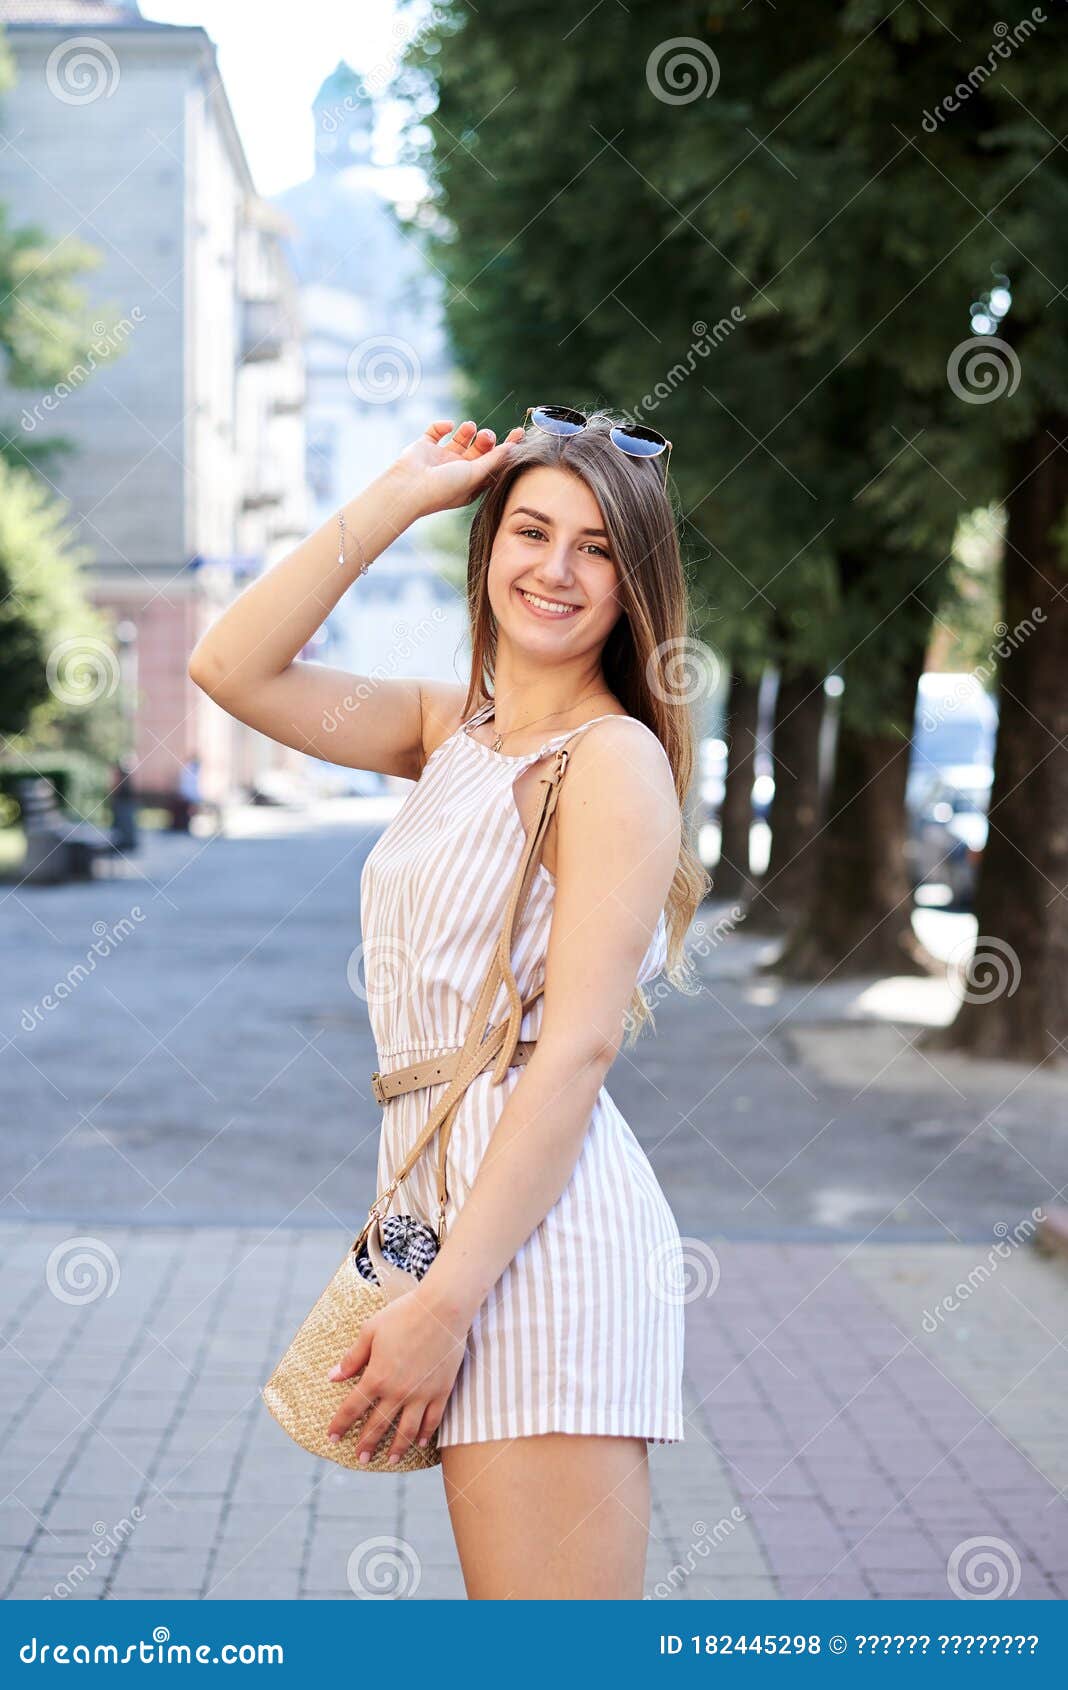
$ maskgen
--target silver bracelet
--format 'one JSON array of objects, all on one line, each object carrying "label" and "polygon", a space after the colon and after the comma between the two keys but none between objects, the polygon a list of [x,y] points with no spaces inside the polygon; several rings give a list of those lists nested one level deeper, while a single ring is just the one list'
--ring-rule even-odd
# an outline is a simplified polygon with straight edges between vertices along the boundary
[{"label": "silver bracelet", "polygon": [[[346,531],[343,511],[338,512],[339,532],[338,566],[345,566],[345,535]],[[355,538],[361,561],[361,567],[357,572],[357,576],[361,575],[366,572],[369,567],[364,555],[358,534]]]}]

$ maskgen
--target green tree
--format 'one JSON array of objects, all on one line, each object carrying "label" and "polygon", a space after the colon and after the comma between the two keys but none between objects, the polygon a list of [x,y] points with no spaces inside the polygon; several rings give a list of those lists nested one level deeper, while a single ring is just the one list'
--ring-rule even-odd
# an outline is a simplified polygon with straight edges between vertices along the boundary
[{"label": "green tree", "polygon": [[[116,660],[106,618],[87,603],[79,574],[88,554],[71,547],[63,504],[53,499],[40,478],[53,459],[74,449],[70,437],[46,432],[42,425],[51,413],[45,409],[29,421],[0,423],[0,728],[8,754],[29,758],[42,749],[78,749],[109,760],[121,749],[120,713],[114,682]],[[58,246],[37,226],[13,227],[5,207],[0,204],[0,368],[8,397],[13,389],[39,390],[81,381],[122,349],[120,341],[101,343],[90,320],[110,310],[98,300],[92,308],[76,277],[101,263],[99,252],[84,243],[67,239]],[[11,86],[14,74],[12,57],[0,28],[0,95]]]},{"label": "green tree", "polygon": [[80,573],[86,552],[71,545],[64,509],[34,474],[0,461],[0,584],[5,588],[0,611],[0,724],[5,756],[32,762],[35,752],[44,749],[82,750],[108,762],[123,750],[118,665],[108,619],[84,600]]},{"label": "green tree", "polygon": [[[575,15],[557,3],[505,0],[474,20],[459,4],[440,8],[410,53],[408,91],[420,102],[434,191],[419,221],[453,290],[448,313],[472,415],[507,428],[533,398],[608,401],[652,420],[677,442],[673,461],[701,631],[749,683],[769,660],[789,677],[837,672],[844,682],[829,817],[812,841],[811,899],[782,959],[799,976],[930,966],[914,937],[903,857],[903,793],[915,694],[963,515],[995,498],[1007,509],[1004,619],[1017,637],[1001,667],[1002,730],[979,924],[1008,943],[1027,988],[960,1016],[955,1036],[1014,1054],[1048,1053],[1065,1035],[1068,837],[1052,821],[1065,810],[1067,748],[1058,660],[1068,603],[1060,582],[1066,340],[1063,330],[1065,156],[1057,138],[1064,9],[1010,31],[992,6],[906,0],[887,14],[871,0],[795,5],[787,33],[749,3],[631,5],[623,16]],[[975,353],[1006,363],[992,404]],[[743,325],[708,338],[735,306]],[[1026,817],[1022,792],[1037,787],[1042,802]],[[1066,915],[1050,922],[1051,897]]]},{"label": "green tree", "polygon": [[[101,341],[91,319],[120,315],[117,307],[97,302],[91,310],[84,289],[76,282],[79,275],[101,264],[98,250],[71,237],[57,244],[44,229],[31,225],[13,227],[6,208],[0,203],[0,371],[8,388],[38,390],[84,379],[95,365],[103,364],[122,350],[121,343]],[[0,457],[43,469],[75,448],[70,436],[47,433],[33,417],[29,426],[14,420],[0,421]],[[0,25],[0,98],[15,80],[14,62]]]},{"label": "green tree", "polygon": [[[785,170],[768,169],[762,196],[740,168],[724,189],[744,232],[730,249],[795,325],[836,383],[858,374],[892,428],[873,460],[866,497],[939,573],[912,581],[910,596],[929,605],[950,547],[947,518],[993,500],[1005,527],[1001,629],[987,634],[987,669],[997,659],[1000,725],[988,840],[978,890],[979,942],[968,995],[953,1027],[930,1042],[1039,1061],[1056,1058],[1068,1034],[1068,761],[1068,703],[1061,656],[1068,631],[1065,540],[1068,499],[1068,337],[1065,333],[1068,168],[1059,129],[1068,16],[1063,6],[1038,7],[1010,25],[995,5],[908,0],[888,13],[869,0],[793,8],[793,65],[765,85],[749,126]],[[843,808],[841,744],[836,781],[807,938],[819,957],[820,933],[833,916],[835,872],[854,849],[852,808]],[[877,596],[866,613],[856,586],[870,574],[870,559],[849,546],[861,619],[844,668],[846,717],[858,683],[890,699],[877,661],[864,673],[873,644],[885,637]],[[753,69],[753,18],[737,0],[723,0],[717,41],[726,65]],[[880,745],[846,741],[846,757],[879,788]],[[890,735],[881,767],[890,769],[896,748]]]}]

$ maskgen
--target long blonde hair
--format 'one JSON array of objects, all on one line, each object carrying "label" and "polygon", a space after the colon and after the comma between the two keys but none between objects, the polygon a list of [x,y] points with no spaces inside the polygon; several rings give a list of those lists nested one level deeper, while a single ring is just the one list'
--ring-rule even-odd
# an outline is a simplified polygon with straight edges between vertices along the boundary
[{"label": "long blonde hair", "polygon": [[[600,658],[607,685],[627,711],[655,732],[669,758],[684,823],[679,858],[665,906],[668,942],[666,974],[671,986],[688,993],[698,990],[684,943],[693,915],[712,884],[691,838],[686,803],[696,763],[696,738],[689,703],[675,680],[689,666],[686,653],[696,646],[689,633],[687,595],[675,519],[658,461],[626,457],[609,439],[608,428],[615,419],[605,411],[595,411],[586,428],[565,438],[530,428],[505,465],[488,483],[470,529],[467,586],[472,663],[462,720],[490,700],[496,660],[497,628],[488,593],[489,564],[493,545],[514,481],[527,470],[545,466],[563,469],[583,481],[597,501],[619,569],[618,597],[623,611],[606,640]],[[655,1016],[641,986],[636,986],[625,1017],[626,1042],[632,1046],[645,1024],[655,1025]]]}]

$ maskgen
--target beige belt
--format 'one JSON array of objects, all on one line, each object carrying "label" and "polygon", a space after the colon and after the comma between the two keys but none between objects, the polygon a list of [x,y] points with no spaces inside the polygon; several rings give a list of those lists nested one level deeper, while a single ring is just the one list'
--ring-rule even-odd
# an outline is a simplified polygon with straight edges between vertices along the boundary
[{"label": "beige belt", "polygon": [[[455,1074],[464,1047],[459,1046],[443,1055],[392,1070],[384,1074],[377,1070],[371,1075],[371,1089],[377,1102],[382,1105],[390,1098],[423,1087],[430,1086],[450,1080]],[[535,1050],[537,1040],[517,1041],[508,1066],[523,1065]]]}]

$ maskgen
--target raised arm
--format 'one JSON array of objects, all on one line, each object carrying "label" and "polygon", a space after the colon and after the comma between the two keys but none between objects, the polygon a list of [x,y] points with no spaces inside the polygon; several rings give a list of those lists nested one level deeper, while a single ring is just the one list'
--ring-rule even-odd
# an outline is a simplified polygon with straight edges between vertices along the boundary
[{"label": "raised arm", "polygon": [[420,516],[470,503],[500,463],[520,429],[496,446],[494,432],[465,421],[452,436],[452,421],[433,422],[387,470],[342,507],[346,533],[342,566],[338,562],[340,528],[337,513],[245,590],[217,619],[193,649],[187,669],[192,680],[228,713],[279,742],[331,762],[415,779],[432,747],[423,743],[424,695],[419,680],[379,680],[299,659],[299,655],[357,577]]}]

